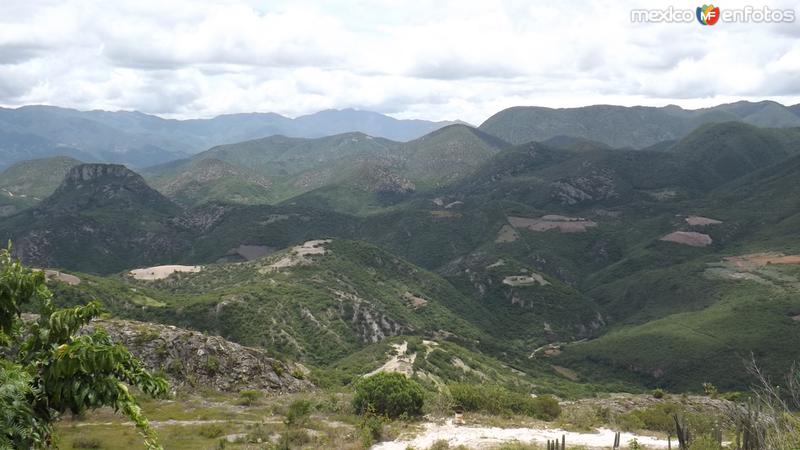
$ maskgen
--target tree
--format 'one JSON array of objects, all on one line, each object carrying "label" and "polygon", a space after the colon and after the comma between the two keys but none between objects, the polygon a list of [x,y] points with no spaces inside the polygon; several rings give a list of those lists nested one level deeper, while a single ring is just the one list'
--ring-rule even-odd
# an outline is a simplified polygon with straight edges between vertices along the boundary
[{"label": "tree", "polygon": [[369,412],[390,417],[397,417],[402,415],[413,416],[421,414],[424,398],[424,394],[419,384],[398,373],[380,372],[380,373],[364,378],[356,384],[353,402],[354,407],[359,414]]},{"label": "tree", "polygon": [[[134,386],[152,397],[164,397],[168,391],[168,384],[163,378],[152,376],[124,346],[114,344],[104,329],[78,336],[78,331],[102,311],[98,302],[67,309],[58,309],[54,305],[42,271],[31,270],[12,258],[9,249],[0,250],[0,449],[13,448],[43,448],[53,445],[53,423],[66,411],[79,414],[87,410],[105,406],[113,407],[134,422],[144,439],[147,449],[161,449],[157,437],[128,388]],[[27,305],[38,308],[38,318],[23,321],[22,310]]]}]

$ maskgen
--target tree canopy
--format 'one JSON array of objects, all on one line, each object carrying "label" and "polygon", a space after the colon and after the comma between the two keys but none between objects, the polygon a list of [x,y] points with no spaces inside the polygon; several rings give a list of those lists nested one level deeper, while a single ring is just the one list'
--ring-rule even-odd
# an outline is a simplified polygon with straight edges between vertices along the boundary
[{"label": "tree canopy", "polygon": [[[90,409],[109,406],[127,416],[138,428],[148,449],[161,449],[157,437],[128,388],[133,386],[154,397],[166,396],[169,388],[166,381],[149,373],[139,361],[124,346],[114,343],[103,329],[80,335],[79,330],[102,312],[98,302],[66,309],[56,308],[46,284],[44,272],[26,267],[11,257],[10,247],[0,251],[0,449],[43,448],[53,444],[53,423],[66,411],[78,414]],[[38,316],[23,318],[22,311],[31,308],[38,309]]]}]

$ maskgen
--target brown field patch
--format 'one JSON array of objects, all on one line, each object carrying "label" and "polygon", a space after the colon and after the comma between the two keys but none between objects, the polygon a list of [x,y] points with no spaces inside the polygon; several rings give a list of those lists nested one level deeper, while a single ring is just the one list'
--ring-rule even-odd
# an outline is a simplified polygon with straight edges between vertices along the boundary
[{"label": "brown field patch", "polygon": [[405,292],[402,296],[403,298],[408,304],[412,309],[418,309],[423,307],[427,305],[428,301],[426,299],[416,296],[409,292]]},{"label": "brown field patch", "polygon": [[587,228],[596,227],[598,223],[582,218],[576,218],[557,215],[546,215],[540,218],[530,218],[510,216],[507,218],[509,223],[515,228],[522,228],[537,232],[542,232],[550,230],[557,230],[562,233],[577,233],[586,232]]},{"label": "brown field patch", "polygon": [[685,218],[686,223],[692,226],[703,226],[721,224],[724,222],[718,220],[700,216],[689,216]]},{"label": "brown field patch", "polygon": [[148,281],[164,279],[177,272],[184,273],[193,273],[200,272],[203,268],[200,266],[168,265],[158,266],[136,269],[130,271],[129,275],[138,280],[144,280]]},{"label": "brown field patch", "polygon": [[736,256],[728,257],[724,258],[725,262],[738,268],[746,269],[749,268],[761,267],[770,264],[780,264],[795,265],[800,264],[800,255],[786,255],[782,253],[774,252],[767,252],[763,253],[758,253]]},{"label": "brown field patch", "polygon": [[679,231],[675,231],[660,238],[659,240],[669,242],[696,247],[705,247],[709,245],[713,242],[712,238],[706,234],[694,232]]},{"label": "brown field patch", "polygon": [[65,283],[69,285],[79,285],[81,282],[80,278],[76,276],[53,270],[45,270],[45,276],[48,280],[52,280],[59,281]]},{"label": "brown field patch", "polygon": [[541,275],[534,273],[530,275],[510,276],[503,278],[502,283],[511,286],[526,286],[538,284],[543,286],[551,284],[544,279]]},{"label": "brown field patch", "polygon": [[500,229],[494,242],[497,243],[506,243],[513,242],[519,239],[519,235],[513,227],[509,225],[502,225],[504,226]]},{"label": "brown field patch", "polygon": [[325,245],[333,241],[328,239],[326,240],[314,240],[308,241],[301,245],[293,247],[287,254],[260,271],[265,272],[275,271],[295,266],[311,264],[314,261],[309,257],[314,256],[320,256],[326,253]]}]

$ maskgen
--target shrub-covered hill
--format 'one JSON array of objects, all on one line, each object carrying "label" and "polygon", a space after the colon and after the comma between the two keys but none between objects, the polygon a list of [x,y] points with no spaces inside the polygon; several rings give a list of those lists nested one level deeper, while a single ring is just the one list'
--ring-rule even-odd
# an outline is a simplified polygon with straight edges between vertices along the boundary
[{"label": "shrub-covered hill", "polygon": [[477,345],[485,336],[484,332],[460,317],[460,313],[479,308],[437,276],[367,244],[336,240],[319,240],[306,243],[252,262],[206,265],[198,273],[176,273],[165,279],[150,281],[137,280],[126,274],[105,278],[85,276],[85,281],[75,287],[57,283],[58,297],[73,303],[92,296],[103,299],[116,315],[163,322],[214,333],[243,344],[268,348],[279,353],[315,363],[329,363],[371,343],[399,334],[447,336],[469,345]]}]

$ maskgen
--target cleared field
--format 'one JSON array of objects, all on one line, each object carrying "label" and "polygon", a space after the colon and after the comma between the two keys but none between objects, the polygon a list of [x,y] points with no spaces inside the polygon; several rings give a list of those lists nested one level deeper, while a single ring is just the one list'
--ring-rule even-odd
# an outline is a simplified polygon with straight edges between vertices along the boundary
[{"label": "cleared field", "polygon": [[659,240],[669,242],[696,247],[705,247],[709,245],[713,242],[712,238],[706,234],[694,232],[680,231],[675,231],[660,238]]},{"label": "cleared field", "polygon": [[130,270],[129,275],[138,280],[144,280],[148,281],[165,279],[174,273],[196,273],[202,271],[202,266],[169,265],[162,266],[157,266]]},{"label": "cleared field", "polygon": [[715,219],[699,216],[689,216],[685,218],[686,223],[692,226],[701,226],[714,225],[723,223],[723,222]]},{"label": "cleared field", "polygon": [[79,285],[81,282],[80,278],[76,276],[53,270],[45,270],[45,275],[48,280],[53,280],[62,282],[71,285]]},{"label": "cleared field", "polygon": [[508,221],[512,227],[525,229],[536,232],[542,232],[552,230],[557,230],[562,233],[579,233],[586,232],[588,228],[596,227],[597,223],[593,221],[582,218],[578,218],[556,215],[546,215],[539,218],[530,218],[511,216],[508,217]]},{"label": "cleared field", "polygon": [[284,256],[277,261],[267,267],[267,270],[274,271],[299,265],[311,264],[310,256],[320,256],[326,253],[324,245],[331,242],[331,240],[310,240],[299,246],[294,247]]}]

